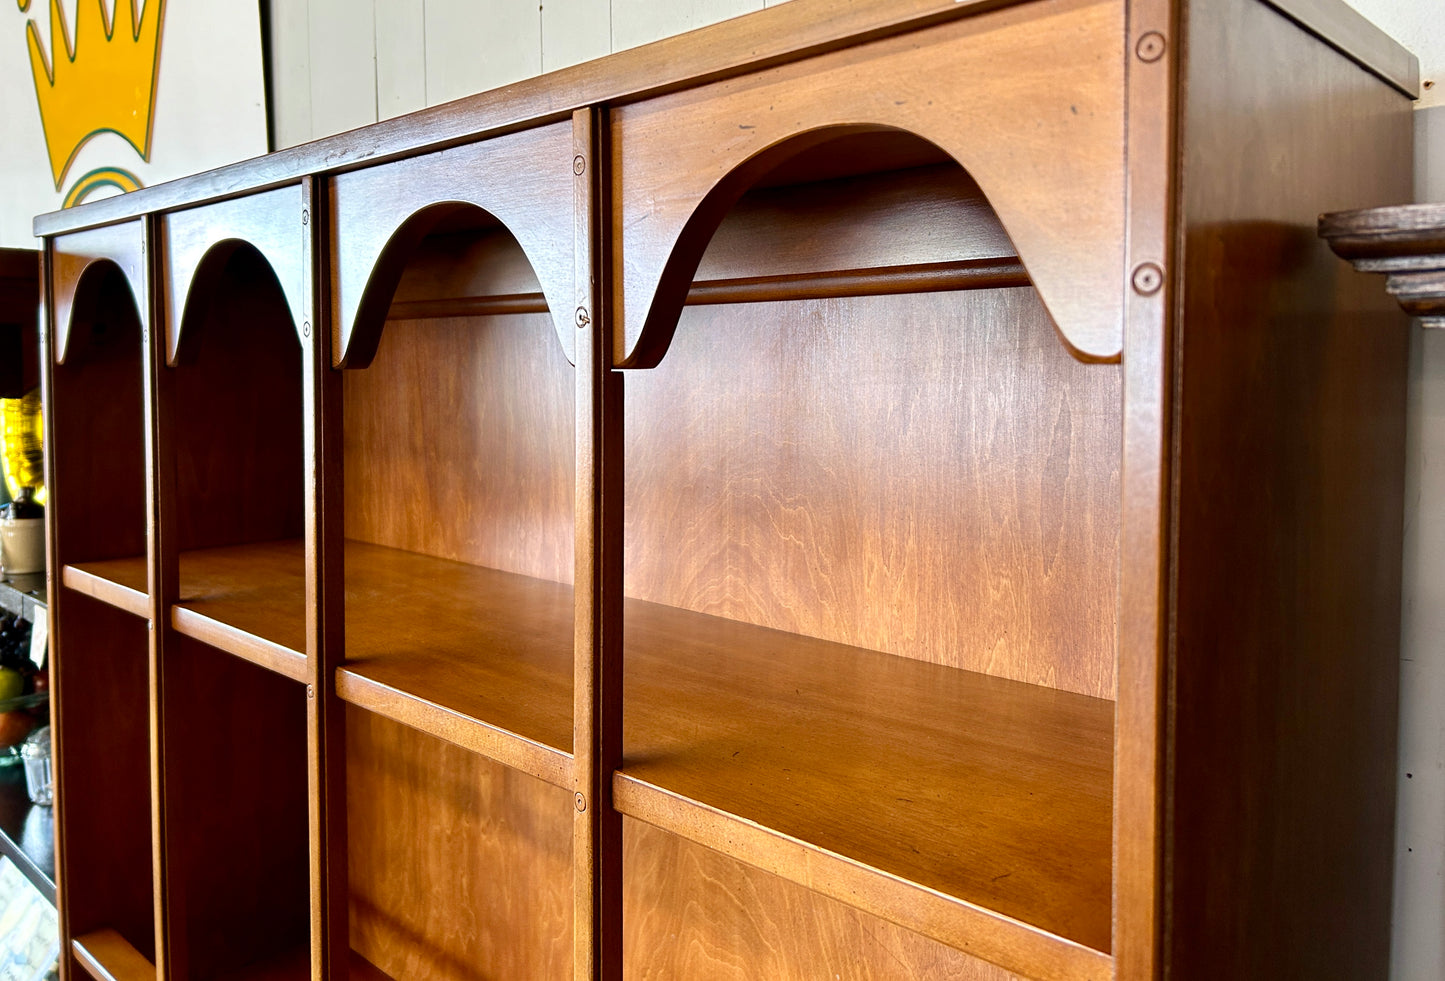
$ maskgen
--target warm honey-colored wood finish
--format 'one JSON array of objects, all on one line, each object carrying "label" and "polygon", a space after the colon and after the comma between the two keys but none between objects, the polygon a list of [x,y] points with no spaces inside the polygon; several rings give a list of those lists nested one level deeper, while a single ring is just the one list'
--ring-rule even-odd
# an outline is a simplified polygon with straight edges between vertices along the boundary
[{"label": "warm honey-colored wood finish", "polygon": [[114,930],[102,929],[72,940],[72,949],[79,965],[97,981],[154,981],[156,974],[155,966]]},{"label": "warm honey-colored wood finish", "polygon": [[414,248],[437,224],[481,210],[476,217],[500,222],[517,240],[543,293],[555,305],[554,321],[558,337],[570,361],[573,355],[572,292],[571,125],[558,123],[383,166],[342,174],[330,182],[329,216],[337,244],[332,286],[333,320],[338,363],[362,368],[369,362],[405,264]]},{"label": "warm honey-colored wood finish", "polygon": [[[1045,7],[1009,9],[754,74],[744,83],[722,82],[620,108],[613,115],[615,209],[613,235],[619,246],[617,364],[647,367],[659,360],[699,260],[713,231],[740,193],[770,168],[835,136],[879,126],[907,130],[936,144],[961,163],[988,195],[1068,344],[1091,360],[1113,360],[1120,354],[1122,201],[1117,193],[1123,170],[1122,40],[1123,4],[1112,0],[1074,0]],[[1048,72],[1000,73],[998,64],[1049,65]],[[1070,167],[1053,166],[1066,153]]]},{"label": "warm honey-colored wood finish", "polygon": [[[1398,648],[1407,342],[1403,316],[1370,279],[1353,274],[1316,236],[1316,216],[1335,202],[1405,200],[1410,193],[1411,126],[1394,91],[1348,64],[1270,10],[1241,0],[1192,7],[1188,26],[1198,64],[1188,81],[1202,96],[1183,117],[1185,157],[1181,234],[1183,326],[1177,335],[1182,391],[1177,449],[1176,634],[1173,642],[1171,887],[1166,912],[1172,923],[1168,963],[1174,979],[1237,977],[1382,977],[1388,975],[1397,672],[1385,664]],[[1265,139],[1281,148],[1272,168],[1260,168],[1245,150]],[[1252,67],[1223,74],[1202,68],[1228,52]],[[1217,786],[1194,775],[1225,770],[1230,779]],[[1297,86],[1319,94],[1304,104],[1287,93]]]},{"label": "warm honey-colored wood finish", "polygon": [[[1348,318],[1380,310],[1306,228],[1318,211],[1378,203],[1406,183],[1409,58],[1318,0],[793,1],[750,17],[265,159],[42,218],[46,304],[57,665],[100,657],[100,634],[123,623],[137,652],[134,768],[150,757],[149,783],[116,797],[137,849],[131,894],[95,884],[75,929],[116,932],[168,977],[962,978],[1379,977],[1386,937],[1392,662],[1397,620],[1401,347]],[[91,767],[85,696],[61,666],[56,691],[62,804]],[[134,483],[123,529],[91,515],[83,473]],[[60,833],[83,856],[113,840],[79,817]],[[94,326],[124,325],[113,365]]]}]

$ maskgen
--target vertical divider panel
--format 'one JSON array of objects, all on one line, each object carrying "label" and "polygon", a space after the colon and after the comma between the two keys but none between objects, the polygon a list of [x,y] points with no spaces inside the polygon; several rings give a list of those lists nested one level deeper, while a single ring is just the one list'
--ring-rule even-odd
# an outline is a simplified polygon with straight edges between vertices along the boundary
[{"label": "vertical divider panel", "polygon": [[165,819],[164,726],[164,689],[165,611],[178,593],[178,553],[171,538],[161,530],[173,526],[174,483],[166,484],[161,475],[174,472],[168,429],[172,421],[170,391],[165,378],[164,314],[161,287],[161,249],[158,217],[151,215],[145,221],[143,246],[146,295],[142,298],[143,392],[148,609],[148,645],[150,764],[156,970],[158,978],[184,977],[184,970],[176,971],[169,947],[167,912],[169,905]]},{"label": "vertical divider panel", "polygon": [[574,112],[575,233],[576,421],[576,542],[574,682],[574,981],[621,981],[622,970],[622,820],[612,803],[612,775],[622,765],[623,677],[622,648],[623,387],[621,375],[612,370],[610,243],[605,234],[609,164],[603,110],[585,109]]},{"label": "vertical divider panel", "polygon": [[311,978],[347,978],[349,961],[344,706],[336,695],[334,677],[344,651],[344,589],[342,380],[340,369],[332,367],[332,325],[325,322],[331,306],[328,293],[330,244],[326,238],[327,217],[319,211],[328,199],[314,176],[304,181],[302,222],[306,319],[303,323],[303,441],[305,457],[306,650],[307,656],[309,814],[311,901]]},{"label": "vertical divider panel", "polygon": [[1177,5],[1160,0],[1130,0],[1127,9],[1125,64],[1126,106],[1124,276],[1117,286],[1123,295],[1123,412],[1114,807],[1114,953],[1116,977],[1155,977],[1161,972],[1160,946],[1166,930],[1161,918],[1163,870],[1163,765],[1167,638],[1170,617],[1165,596],[1172,576],[1168,559],[1171,422],[1169,411],[1172,368],[1168,326],[1172,320],[1176,275],[1172,268],[1174,194],[1176,55],[1182,48]]},{"label": "vertical divider panel", "polygon": [[149,322],[146,326],[145,434],[147,458],[147,559],[148,563],[150,664],[152,675],[152,797],[155,855],[158,977],[164,981],[190,977],[186,932],[182,925],[187,907],[182,878],[171,864],[167,817],[170,812],[166,718],[168,704],[185,694],[166,690],[168,652],[180,649],[168,611],[179,598],[179,554],[175,441],[175,372],[168,369],[168,339],[179,326],[170,322],[166,291],[175,287],[165,276],[167,252],[171,246],[159,214],[148,218]]}]

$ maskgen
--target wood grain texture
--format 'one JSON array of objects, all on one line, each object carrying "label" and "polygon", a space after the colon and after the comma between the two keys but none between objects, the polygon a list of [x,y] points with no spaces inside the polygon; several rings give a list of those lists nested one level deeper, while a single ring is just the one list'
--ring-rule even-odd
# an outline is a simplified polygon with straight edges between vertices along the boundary
[{"label": "wood grain texture", "polygon": [[634,978],[686,978],[690,981],[750,981],[757,978],[804,981],[828,978],[852,981],[1021,981],[1018,976],[711,850],[638,821],[624,820],[626,859],[627,974]]},{"label": "wood grain texture", "polygon": [[143,300],[148,295],[142,221],[132,221],[78,233],[57,236],[53,241],[50,264],[50,287],[53,299],[51,312],[54,343],[53,352],[57,363],[64,363],[69,349],[69,335],[77,293],[88,270],[97,263],[107,263],[119,269],[129,286],[140,316],[148,319],[149,311]]},{"label": "wood grain texture", "polygon": [[[573,421],[572,374],[544,315],[475,320],[431,320],[389,324],[372,368],[345,373],[346,534],[349,538],[568,583],[573,576]],[[413,397],[424,389],[429,398]]]},{"label": "wood grain texture", "polygon": [[1024,289],[687,310],[670,354],[658,369],[628,378],[627,579],[629,595],[864,647],[1102,697],[1112,697],[1118,514],[1119,369],[1079,364],[1059,346],[1036,296]]},{"label": "wood grain texture", "polygon": [[571,787],[572,589],[562,585],[357,542],[347,542],[347,648],[335,682],[341,698],[564,788]]},{"label": "wood grain texture", "polygon": [[61,736],[53,745],[56,786],[58,888],[64,936],[79,937],[97,930],[113,930],[148,959],[154,957],[155,925],[152,897],[149,772],[147,633],[144,621],[77,593],[58,590],[52,609],[62,624],[51,639],[53,722]]},{"label": "wood grain texture", "polygon": [[[653,786],[1106,952],[1110,934],[1112,754],[1112,702],[865,651],[635,601],[627,607],[628,712],[627,756],[616,789],[621,810],[682,831],[695,816],[689,807],[661,801],[628,783]],[[785,848],[760,844],[745,860],[845,899],[823,857],[813,853],[800,862]],[[897,910],[915,929],[940,928]],[[693,835],[728,851],[725,836]]]},{"label": "wood grain texture", "polygon": [[204,305],[187,328],[173,377],[175,405],[173,443],[177,503],[176,529],[180,551],[303,535],[302,366],[297,334],[273,272],[259,252],[240,246],[215,272],[215,282],[200,297]]},{"label": "wood grain texture", "polygon": [[71,589],[140,617],[150,617],[150,604],[147,590],[145,557],[139,556],[134,558],[65,566],[62,570],[62,584]]},{"label": "wood grain texture", "polygon": [[549,979],[568,977],[571,954],[570,793],[369,713],[351,708],[347,715],[348,808],[353,949],[391,977]]},{"label": "wood grain texture", "polygon": [[72,951],[78,963],[95,981],[153,981],[156,977],[156,968],[150,961],[114,930],[102,929],[74,938],[71,943]]},{"label": "wood grain texture", "polygon": [[186,552],[180,555],[180,589],[169,618],[177,631],[297,681],[306,680],[304,545],[294,539]]},{"label": "wood grain texture", "polygon": [[[161,219],[166,350],[168,363],[175,363],[187,325],[213,311],[217,282],[234,250],[243,244],[263,257],[283,295],[293,331],[299,334],[303,322],[311,316],[306,302],[309,269],[302,256],[309,230],[303,222],[302,192],[299,184],[162,215]],[[194,310],[191,304],[193,291],[197,299]]]},{"label": "wood grain texture", "polygon": [[[1399,94],[1260,4],[1225,0],[1189,8],[1189,103],[1183,121],[1183,319],[1176,336],[1180,353],[1174,673],[1168,966],[1174,978],[1263,977],[1379,978],[1388,974],[1394,805],[1407,333],[1403,317],[1375,283],[1338,261],[1315,235],[1318,213],[1406,199],[1410,192],[1410,106]],[[1279,149],[1264,159],[1247,150],[1263,141]],[[1212,71],[1226,59],[1248,70]]]},{"label": "wood grain texture", "polygon": [[171,944],[184,944],[191,978],[211,978],[233,973],[299,947],[304,953],[308,932],[306,702],[305,687],[184,636],[167,647],[162,688],[166,723],[164,774],[168,800],[167,823]]},{"label": "wood grain texture", "polygon": [[98,260],[90,265],[72,297],[69,357],[53,367],[48,437],[55,443],[50,487],[55,491],[57,565],[142,555],[146,548],[143,395],[143,324],[128,277],[110,260]]},{"label": "wood grain texture", "polygon": [[570,124],[557,123],[386,165],[339,175],[330,182],[330,220],[335,251],[331,273],[336,361],[364,368],[370,359],[400,278],[413,250],[439,222],[475,208],[501,224],[517,239],[553,309],[558,337],[570,360],[572,345],[572,149]]},{"label": "wood grain texture", "polygon": [[1387,274],[1386,289],[1409,315],[1420,318],[1422,327],[1430,328],[1445,327],[1445,204],[1416,204],[1327,214],[1320,217],[1319,231],[1338,255],[1350,259],[1359,271]]},{"label": "wood grain texture", "polygon": [[[616,364],[647,368],[662,355],[688,285],[716,225],[741,193],[772,167],[835,136],[880,127],[906,130],[934,143],[963,165],[996,210],[1068,345],[1088,360],[1116,360],[1121,346],[1122,200],[1117,191],[1123,178],[1122,3],[1071,0],[1060,4],[1009,9],[754,74],[744,82],[722,82],[620,108],[614,113],[613,236],[618,242]],[[1049,65],[1048,71],[999,74],[998,63]],[[1068,153],[1070,168],[1055,166],[1059,153]],[[1066,88],[1054,84],[1061,73],[1072,80]]]}]

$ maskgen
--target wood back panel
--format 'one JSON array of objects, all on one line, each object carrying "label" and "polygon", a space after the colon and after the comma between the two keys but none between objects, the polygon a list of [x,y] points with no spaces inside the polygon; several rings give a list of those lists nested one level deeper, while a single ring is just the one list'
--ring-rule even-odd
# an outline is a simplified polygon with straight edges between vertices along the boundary
[{"label": "wood back panel", "polygon": [[174,370],[175,410],[174,454],[176,470],[178,547],[183,550],[302,536],[303,531],[302,354],[285,298],[269,265],[253,248],[238,247],[216,277],[215,287],[199,303],[181,345]]},{"label": "wood back panel", "polygon": [[571,793],[361,709],[347,707],[347,814],[350,855],[351,939],[355,951],[394,978],[498,978],[546,981],[570,976],[572,932]]},{"label": "wood back panel", "polygon": [[855,981],[1014,981],[1014,974],[716,852],[640,822],[624,819],[624,885],[626,976],[630,978],[676,978],[691,981],[815,981],[820,978],[844,978]]},{"label": "wood back panel", "polygon": [[1174,671],[1168,903],[1171,943],[1165,963],[1173,978],[1381,978],[1389,974],[1400,604],[1407,321],[1373,278],[1357,275],[1315,235],[1320,212],[1405,200],[1411,194],[1410,102],[1263,4],[1248,0],[1219,0],[1189,6],[1189,101],[1183,121],[1182,321],[1176,334],[1180,361]]},{"label": "wood back panel", "polygon": [[330,182],[330,219],[338,233],[332,236],[335,253],[331,273],[336,362],[363,366],[372,354],[401,272],[417,243],[430,231],[439,204],[461,203],[485,211],[510,231],[529,260],[553,310],[557,336],[570,360],[572,353],[572,207],[573,159],[571,123],[559,122],[380,166],[337,175]]},{"label": "wood back panel", "polygon": [[821,638],[1106,698],[1113,698],[1119,492],[1120,395],[1118,367],[1078,363],[1056,340],[1047,314],[1031,289],[688,308],[670,352],[659,367],[627,377],[627,582],[628,595]]},{"label": "wood back panel", "polygon": [[[1124,137],[1122,90],[1124,8],[1118,0],[1065,0],[1048,5],[1028,4],[853,48],[619,108],[612,114],[614,155],[612,235],[618,250],[614,286],[618,299],[616,364],[647,368],[660,357],[708,239],[738,196],[773,165],[832,138],[869,128],[888,127],[915,133],[945,150],[975,178],[998,213],[1067,343],[1088,360],[1116,360],[1121,349]],[[1000,70],[1000,66],[1037,66],[1037,70]]]},{"label": "wood back panel", "polygon": [[573,372],[555,339],[547,314],[504,317],[452,318],[389,322],[371,367],[344,373],[345,535],[359,540],[561,582],[573,579],[573,502],[574,462]]},{"label": "wood back panel", "polygon": [[148,650],[146,621],[74,591],[56,590],[65,629],[53,635],[54,651],[51,665],[57,708],[55,721],[61,737],[55,741],[58,786],[60,885],[68,937],[104,928],[112,928],[153,961],[156,939],[153,903],[151,833]]},{"label": "wood back panel", "polygon": [[87,561],[140,556],[146,553],[144,415],[143,390],[142,325],[128,279],[113,263],[103,260],[89,266],[72,305],[68,358],[53,367],[49,440],[54,442],[52,480],[56,517],[57,566]]},{"label": "wood back panel", "polygon": [[162,765],[166,787],[170,933],[172,947],[183,944],[191,978],[209,978],[294,948],[305,951],[309,926],[306,695],[301,685],[174,632],[168,638],[162,686],[166,732]]}]

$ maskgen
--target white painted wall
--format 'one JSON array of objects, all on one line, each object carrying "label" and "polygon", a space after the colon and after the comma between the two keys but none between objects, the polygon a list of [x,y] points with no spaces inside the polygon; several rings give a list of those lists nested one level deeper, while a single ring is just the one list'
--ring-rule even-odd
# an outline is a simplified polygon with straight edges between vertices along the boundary
[{"label": "white painted wall", "polygon": [[[277,148],[307,141],[773,5],[783,0],[371,0],[271,0],[273,131]],[[1427,335],[1415,328],[1411,363],[1404,586],[1399,804],[1392,981],[1445,980],[1445,330]],[[1419,56],[1424,86],[1417,114],[1416,200],[1445,202],[1445,0],[1349,0],[1356,8]]]}]

